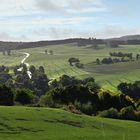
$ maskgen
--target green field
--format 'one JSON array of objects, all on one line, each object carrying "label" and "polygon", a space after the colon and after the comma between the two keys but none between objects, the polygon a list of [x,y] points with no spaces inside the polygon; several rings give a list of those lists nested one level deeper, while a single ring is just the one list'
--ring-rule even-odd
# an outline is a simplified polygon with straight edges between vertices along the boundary
[{"label": "green field", "polygon": [[[70,75],[71,76],[75,76],[79,78],[88,77],[86,76],[91,76],[95,77],[96,80],[103,88],[112,90],[116,90],[116,86],[121,82],[132,82],[140,79],[140,61],[131,62],[125,63],[121,63],[109,65],[105,65],[97,66],[95,63],[96,58],[100,58],[101,59],[105,57],[109,57],[109,52],[116,52],[120,51],[126,53],[133,53],[134,56],[138,53],[140,52],[140,45],[125,45],[121,46],[118,48],[111,48],[103,46],[104,45],[100,46],[100,49],[96,50],[92,47],[91,46],[83,47],[79,47],[78,48],[76,44],[65,44],[63,45],[47,46],[39,48],[29,48],[29,49],[13,51],[13,52],[12,56],[2,56],[2,54],[0,54],[0,64],[8,65],[12,65],[19,64],[24,55],[19,53],[19,51],[22,52],[26,52],[30,53],[30,57],[25,61],[31,65],[40,66],[40,65],[44,66],[47,74],[49,78],[54,79],[52,78],[57,78],[64,74]],[[80,69],[73,67],[69,66],[68,61],[69,57],[75,57],[79,58],[81,62],[85,65],[85,69]],[[47,55],[44,53],[45,49],[54,51],[54,55]]]},{"label": "green field", "polygon": [[62,110],[56,109],[39,108],[17,107],[0,107],[0,140],[90,140],[94,139],[99,140],[139,140],[140,136],[140,123],[138,122],[126,121],[120,120],[116,120],[94,117],[92,117],[84,115],[76,115]]}]

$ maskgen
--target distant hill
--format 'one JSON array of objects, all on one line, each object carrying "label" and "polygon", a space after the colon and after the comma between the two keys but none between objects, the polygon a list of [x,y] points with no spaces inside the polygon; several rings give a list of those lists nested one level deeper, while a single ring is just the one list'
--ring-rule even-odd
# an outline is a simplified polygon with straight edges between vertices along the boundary
[{"label": "distant hill", "polygon": [[125,35],[127,36],[123,36],[118,38],[111,38],[108,40],[120,40],[124,41],[131,40],[140,40],[140,35]]},{"label": "distant hill", "polygon": [[68,39],[60,40],[44,41],[28,42],[8,42],[0,41],[0,51],[3,51],[5,49],[9,49],[9,48],[13,50],[16,49],[22,49],[29,48],[42,47],[50,45],[57,45],[66,44],[73,43],[77,43],[77,45],[82,46],[82,45],[95,44],[95,43],[100,44],[104,44],[104,41],[101,39],[97,39],[93,38],[95,39],[78,38],[72,38]]},{"label": "distant hill", "polygon": [[12,42],[0,41],[0,51],[2,51],[6,49],[11,49],[13,50],[18,49],[33,48],[38,47],[42,47],[50,45],[57,45],[73,43],[77,43],[78,46],[92,45],[99,44],[105,44],[109,41],[117,41],[118,44],[129,44],[133,45],[140,44],[140,35],[126,35],[128,36],[124,36],[117,38],[104,39],[88,38],[90,39],[84,38],[71,38],[62,40],[58,40],[46,41],[48,40],[43,41],[27,42]]}]

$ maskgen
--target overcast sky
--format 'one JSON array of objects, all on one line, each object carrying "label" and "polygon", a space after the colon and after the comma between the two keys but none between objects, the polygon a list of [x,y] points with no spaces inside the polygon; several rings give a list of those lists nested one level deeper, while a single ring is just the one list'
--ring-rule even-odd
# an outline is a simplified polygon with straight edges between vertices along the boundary
[{"label": "overcast sky", "polygon": [[140,0],[0,0],[0,40],[23,41],[47,40],[68,38],[77,37],[88,37],[105,38],[114,37],[131,34],[140,34],[140,20],[139,16],[140,10],[139,6],[140,4]]}]

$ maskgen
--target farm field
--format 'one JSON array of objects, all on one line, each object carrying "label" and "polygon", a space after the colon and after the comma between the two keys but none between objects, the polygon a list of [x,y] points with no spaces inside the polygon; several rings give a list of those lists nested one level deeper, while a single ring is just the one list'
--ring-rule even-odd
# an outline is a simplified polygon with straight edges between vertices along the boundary
[{"label": "farm field", "polygon": [[[47,74],[50,79],[58,78],[59,77],[64,74],[70,75],[71,76],[75,76],[79,78],[87,77],[89,76],[93,76],[96,80],[103,88],[108,89],[115,91],[117,86],[120,82],[132,82],[140,79],[140,61],[138,61],[122,63],[106,65],[99,65],[99,66],[94,63],[97,58],[101,59],[105,57],[109,57],[109,52],[118,52],[120,51],[126,53],[133,53],[133,56],[140,52],[140,45],[125,45],[121,46],[118,48],[112,48],[106,47],[102,45],[99,49],[94,49],[94,48],[90,46],[84,47],[79,47],[78,48],[76,44],[63,44],[65,45],[60,45],[48,46],[37,48],[32,48],[21,50],[17,50],[12,52],[14,53],[10,56],[4,56],[0,53],[0,64],[8,65],[19,64],[22,59],[23,59],[25,55],[18,53],[21,52],[28,52],[31,56],[25,61],[31,65],[40,66],[44,66]],[[81,63],[85,65],[84,69],[80,69],[73,67],[69,66],[68,60],[70,57],[74,57],[79,58]],[[45,49],[49,50],[53,50],[54,54],[55,55],[46,55],[45,53]]]},{"label": "farm field", "polygon": [[63,110],[55,109],[40,108],[18,107],[0,107],[0,112],[1,110],[0,117],[0,140],[32,140],[30,139],[39,140],[37,139],[44,140],[79,140],[88,140],[92,139],[101,140],[101,139],[106,140],[139,140],[140,134],[140,123],[138,122],[129,121],[117,120],[95,117],[83,115],[78,115],[67,112]]}]

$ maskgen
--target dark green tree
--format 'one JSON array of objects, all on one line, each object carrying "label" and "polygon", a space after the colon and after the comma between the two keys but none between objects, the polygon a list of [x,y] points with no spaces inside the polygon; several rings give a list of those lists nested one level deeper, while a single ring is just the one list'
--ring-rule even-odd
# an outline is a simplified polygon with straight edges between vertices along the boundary
[{"label": "dark green tree", "polygon": [[10,90],[12,89],[4,85],[0,85],[0,105],[3,105],[10,106],[14,104],[14,95],[12,90]]},{"label": "dark green tree", "polygon": [[23,89],[18,89],[16,90],[15,101],[21,103],[23,105],[27,104],[31,104],[33,99],[33,92],[32,91],[28,89],[22,88]]}]

